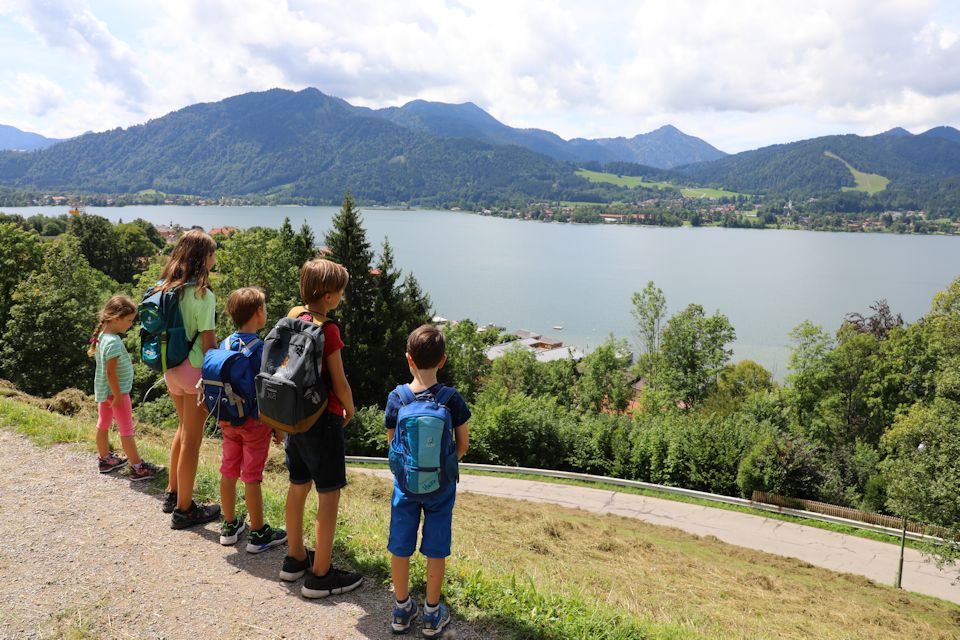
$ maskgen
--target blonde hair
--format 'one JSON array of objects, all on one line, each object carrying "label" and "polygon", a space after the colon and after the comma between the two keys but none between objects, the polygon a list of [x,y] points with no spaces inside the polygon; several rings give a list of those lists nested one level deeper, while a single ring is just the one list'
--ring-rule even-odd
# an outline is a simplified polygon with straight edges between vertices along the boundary
[{"label": "blonde hair", "polygon": [[216,251],[217,245],[211,236],[199,229],[193,229],[184,234],[178,241],[170,257],[161,272],[160,277],[163,283],[158,290],[165,292],[184,285],[193,280],[196,286],[195,296],[201,299],[206,289],[212,289],[209,284],[209,271],[207,267],[207,258]]},{"label": "blonde hair", "polygon": [[245,287],[232,291],[229,297],[226,304],[226,309],[234,323],[238,328],[247,323],[261,307],[265,305],[265,295],[262,289],[258,287]]},{"label": "blonde hair", "polygon": [[345,289],[349,281],[349,273],[345,267],[335,262],[321,258],[316,258],[306,262],[301,269],[300,280],[300,296],[306,306],[319,301],[326,293],[335,293]]},{"label": "blonde hair", "polygon": [[106,324],[116,319],[125,317],[137,313],[137,308],[133,300],[124,295],[115,295],[108,299],[98,314],[98,323],[90,339],[90,345],[88,349],[88,356],[95,356],[100,334]]}]

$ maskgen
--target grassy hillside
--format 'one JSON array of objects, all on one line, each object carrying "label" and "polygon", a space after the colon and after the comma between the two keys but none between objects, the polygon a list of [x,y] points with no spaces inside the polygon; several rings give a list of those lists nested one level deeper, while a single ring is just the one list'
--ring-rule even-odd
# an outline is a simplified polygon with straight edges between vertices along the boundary
[{"label": "grassy hillside", "polygon": [[[577,510],[463,494],[458,497],[454,536],[455,554],[450,564],[448,597],[457,616],[506,630],[515,638],[762,638],[889,639],[914,636],[929,640],[955,638],[960,620],[960,607],[875,584],[859,577],[837,574],[798,561],[755,552],[627,518],[591,515]],[[386,579],[389,562],[384,548],[389,517],[389,482],[353,473],[343,496],[336,554],[375,579]],[[94,417],[89,413],[70,418],[47,412],[8,388],[0,387],[0,426],[24,433],[43,445],[67,441],[93,452]],[[282,522],[286,486],[281,449],[273,448],[263,488],[269,521]],[[203,445],[197,490],[207,499],[216,497],[220,442],[209,438]],[[163,459],[171,433],[148,425],[140,425],[142,449],[148,458]],[[412,571],[416,591],[422,594],[425,566],[417,560]]]},{"label": "grassy hillside", "polygon": [[830,151],[824,151],[824,156],[837,160],[844,164],[851,173],[856,183],[856,187],[842,187],[842,191],[862,191],[869,194],[873,194],[885,190],[890,181],[889,179],[881,175],[862,172],[856,169],[842,158]]},{"label": "grassy hillside", "polygon": [[608,183],[629,188],[642,187],[656,189],[678,189],[685,198],[709,198],[734,197],[741,194],[721,189],[702,187],[681,187],[668,182],[661,181],[657,182],[649,181],[639,176],[618,175],[611,173],[606,173],[583,169],[579,169],[576,173],[592,182]]}]

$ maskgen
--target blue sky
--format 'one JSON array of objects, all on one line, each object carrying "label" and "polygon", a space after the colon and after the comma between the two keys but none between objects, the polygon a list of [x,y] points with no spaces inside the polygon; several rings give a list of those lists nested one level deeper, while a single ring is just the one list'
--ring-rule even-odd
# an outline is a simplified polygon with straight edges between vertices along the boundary
[{"label": "blue sky", "polygon": [[166,0],[162,3],[112,0],[0,0],[0,122],[56,138],[133,125],[197,102],[218,100],[246,91],[313,86],[354,103],[374,107],[398,105],[415,98],[453,102],[473,101],[510,126],[547,128],[565,137],[631,136],[670,123],[729,152],[833,133],[871,134],[899,125],[916,132],[941,124],[960,126],[960,3],[925,0],[636,0],[632,1],[414,0],[391,2],[368,0]]}]

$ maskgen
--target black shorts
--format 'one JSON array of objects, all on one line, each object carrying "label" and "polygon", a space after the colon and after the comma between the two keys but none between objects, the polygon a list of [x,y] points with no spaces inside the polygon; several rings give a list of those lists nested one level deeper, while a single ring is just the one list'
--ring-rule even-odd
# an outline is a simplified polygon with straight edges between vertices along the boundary
[{"label": "black shorts", "polygon": [[286,433],[285,444],[285,462],[288,469],[290,483],[300,485],[314,482],[318,492],[334,491],[346,486],[345,450],[343,418],[326,411],[308,431],[297,434]]}]

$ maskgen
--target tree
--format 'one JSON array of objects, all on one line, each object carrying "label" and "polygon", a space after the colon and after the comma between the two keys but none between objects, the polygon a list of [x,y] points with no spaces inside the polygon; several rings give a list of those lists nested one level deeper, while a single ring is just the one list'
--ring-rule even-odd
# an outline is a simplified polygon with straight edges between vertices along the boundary
[{"label": "tree", "polygon": [[798,423],[802,426],[807,424],[814,413],[818,402],[828,385],[830,375],[828,357],[834,345],[832,337],[821,328],[808,321],[804,321],[790,332],[789,336],[794,345],[790,355],[788,367],[792,372],[787,378],[787,382],[791,387],[791,397]]},{"label": "tree", "polygon": [[71,217],[68,230],[70,234],[78,239],[80,248],[90,266],[110,276],[114,273],[119,261],[119,243],[116,232],[112,223],[104,217],[88,214],[82,214]]},{"label": "tree", "polygon": [[77,239],[67,235],[48,245],[41,269],[32,274],[17,287],[12,296],[12,306],[0,346],[0,362],[4,376],[26,392],[41,395],[50,395],[69,386],[91,391],[93,384],[93,360],[87,356],[88,340],[95,325],[99,306],[118,284],[90,266],[83,255]]},{"label": "tree", "polygon": [[643,291],[632,293],[632,302],[633,308],[631,312],[638,325],[638,332],[644,352],[648,354],[656,354],[660,351],[661,325],[666,315],[666,301],[663,292],[650,280]]},{"label": "tree", "polygon": [[486,357],[486,345],[474,322],[467,319],[445,329],[447,364],[441,372],[445,380],[460,392],[468,402],[473,402],[482,380],[490,370],[490,364]]},{"label": "tree", "polygon": [[623,411],[627,406],[631,395],[626,373],[629,360],[626,341],[617,342],[611,335],[602,345],[585,357],[581,364],[582,374],[577,382],[575,394],[580,407],[598,412],[604,410]]},{"label": "tree", "polygon": [[0,333],[5,325],[9,315],[12,294],[16,287],[32,273],[41,267],[43,252],[43,243],[35,232],[24,230],[20,226],[9,223],[0,223]]},{"label": "tree", "polygon": [[674,392],[678,400],[684,401],[688,406],[703,398],[732,354],[727,345],[735,339],[735,331],[726,316],[717,311],[714,315],[707,317],[701,305],[692,304],[668,320],[663,332],[661,346],[662,366],[657,373],[657,382]]},{"label": "tree", "polygon": [[818,488],[825,478],[821,460],[822,450],[820,446],[805,439],[801,436],[785,433],[770,432],[760,437],[750,451],[743,458],[738,470],[737,483],[744,497],[750,497],[754,489],[789,497],[817,499],[819,497]]}]

